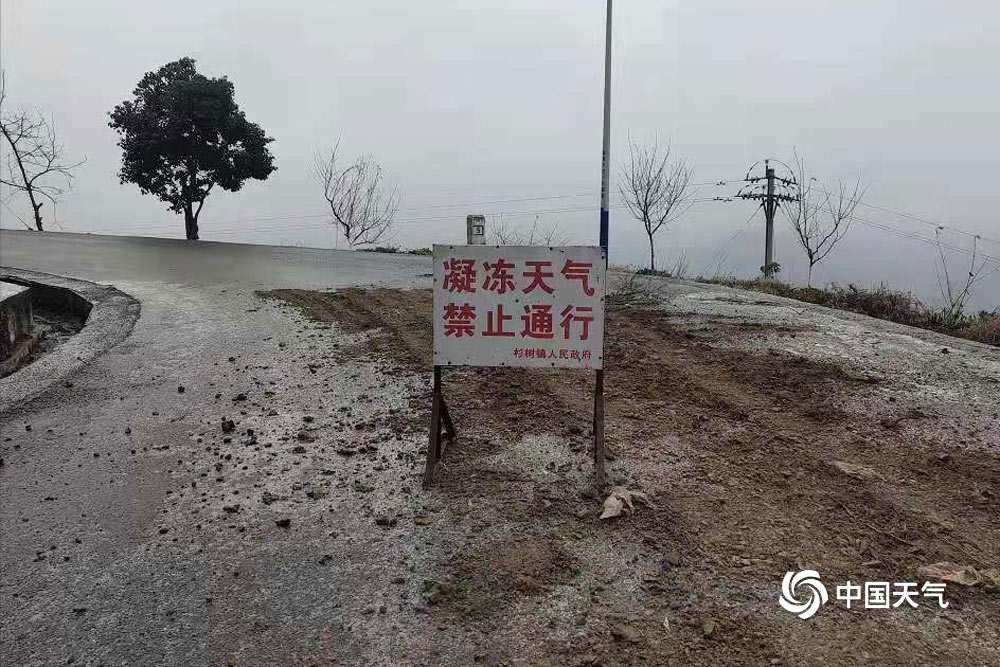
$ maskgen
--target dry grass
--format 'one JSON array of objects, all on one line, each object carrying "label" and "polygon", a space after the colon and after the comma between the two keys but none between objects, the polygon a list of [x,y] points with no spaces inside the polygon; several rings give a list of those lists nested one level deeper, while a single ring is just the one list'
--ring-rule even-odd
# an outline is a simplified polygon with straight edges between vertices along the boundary
[{"label": "dry grass", "polygon": [[851,284],[846,287],[834,284],[824,289],[791,285],[782,281],[761,279],[745,280],[730,278],[698,279],[706,283],[762,292],[837,309],[853,312],[906,325],[930,330],[991,345],[1000,345],[1000,312],[982,312],[977,315],[960,317],[953,325],[937,310],[927,307],[911,293],[893,290],[882,284],[866,288]]},{"label": "dry grass", "polygon": [[306,290],[288,289],[259,292],[260,297],[279,299],[299,308],[305,316],[316,321],[330,323],[336,322],[350,332],[378,331],[379,335],[365,342],[366,352],[389,357],[403,365],[419,368],[430,368],[432,364],[432,347],[433,333],[429,325],[432,306],[432,296],[430,290],[411,290],[347,288],[336,292],[319,292]]}]

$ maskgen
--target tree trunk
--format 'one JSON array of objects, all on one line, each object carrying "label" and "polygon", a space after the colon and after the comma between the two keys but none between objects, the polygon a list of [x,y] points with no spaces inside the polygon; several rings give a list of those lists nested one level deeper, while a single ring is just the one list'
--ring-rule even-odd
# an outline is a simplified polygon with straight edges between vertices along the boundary
[{"label": "tree trunk", "polygon": [[37,231],[44,231],[43,228],[42,218],[40,214],[40,209],[44,202],[35,203],[34,193],[29,188],[29,196],[32,206],[35,220],[35,224]]},{"label": "tree trunk", "polygon": [[813,263],[810,263],[809,266],[807,276],[807,287],[811,287],[811,275],[813,267]]},{"label": "tree trunk", "polygon": [[199,235],[197,217],[194,212],[192,204],[186,204],[184,209],[185,219],[185,230],[187,240],[199,240]]},{"label": "tree trunk", "polygon": [[653,234],[649,234],[650,256],[650,271],[655,271],[655,255],[654,238]]}]

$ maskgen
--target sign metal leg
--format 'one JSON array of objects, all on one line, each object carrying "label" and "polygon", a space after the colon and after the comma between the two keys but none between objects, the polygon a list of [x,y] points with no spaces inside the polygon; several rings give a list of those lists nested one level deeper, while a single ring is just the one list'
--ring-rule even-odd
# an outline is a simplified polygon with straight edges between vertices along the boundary
[{"label": "sign metal leg", "polygon": [[433,483],[434,471],[437,462],[440,458],[441,452],[441,421],[443,401],[441,390],[441,375],[439,366],[434,366],[434,372],[433,393],[430,428],[426,462],[423,482],[424,488],[428,487]]},{"label": "sign metal leg", "polygon": [[441,415],[444,427],[449,441],[449,445],[455,442],[457,436],[454,427],[447,404],[443,397],[443,393],[442,391],[441,406]]}]

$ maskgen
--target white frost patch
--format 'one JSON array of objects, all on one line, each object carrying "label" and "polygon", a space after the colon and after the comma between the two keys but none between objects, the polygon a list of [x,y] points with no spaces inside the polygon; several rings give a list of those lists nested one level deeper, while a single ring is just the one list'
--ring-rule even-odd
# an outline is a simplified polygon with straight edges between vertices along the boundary
[{"label": "white frost patch", "polygon": [[505,448],[484,460],[487,467],[519,473],[537,482],[549,482],[560,477],[555,473],[575,467],[577,463],[576,457],[567,441],[550,435],[526,435],[511,446]]}]

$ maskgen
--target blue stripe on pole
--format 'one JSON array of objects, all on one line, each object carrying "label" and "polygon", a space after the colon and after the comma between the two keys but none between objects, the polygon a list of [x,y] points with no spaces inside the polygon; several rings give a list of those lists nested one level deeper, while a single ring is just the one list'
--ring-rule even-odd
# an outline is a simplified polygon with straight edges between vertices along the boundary
[{"label": "blue stripe on pole", "polygon": [[602,209],[600,213],[600,246],[604,248],[607,251],[609,243],[609,210]]}]

